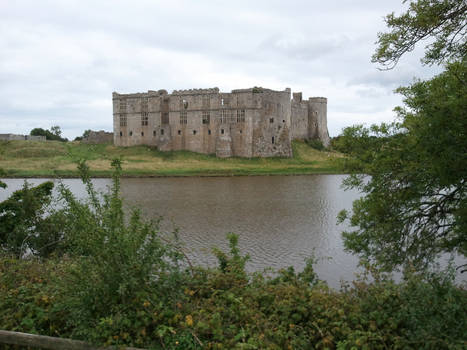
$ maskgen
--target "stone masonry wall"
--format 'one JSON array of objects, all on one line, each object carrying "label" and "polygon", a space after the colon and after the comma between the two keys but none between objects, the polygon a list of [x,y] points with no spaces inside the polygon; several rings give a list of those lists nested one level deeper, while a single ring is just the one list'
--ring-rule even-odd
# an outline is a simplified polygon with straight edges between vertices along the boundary
[{"label": "stone masonry wall", "polygon": [[325,147],[329,147],[330,141],[327,125],[327,99],[323,97],[313,97],[308,99],[308,101],[303,101],[301,93],[294,93],[294,98],[292,101],[292,139],[312,140],[316,139],[321,141]]},{"label": "stone masonry wall", "polygon": [[[261,88],[233,90],[229,93],[220,92],[218,88],[206,89],[174,90],[171,95],[164,90],[155,91],[151,90],[146,93],[124,94],[113,93],[114,144],[120,146],[128,146],[144,144],[158,147],[161,151],[184,150],[208,154],[215,154],[219,157],[268,157],[273,156],[292,157],[291,140],[298,135],[304,138],[309,136],[309,102],[301,100],[298,104],[290,98],[290,89],[279,91]],[[294,117],[298,118],[301,122],[294,122]]]},{"label": "stone masonry wall", "polygon": [[107,132],[103,130],[99,130],[101,131],[90,131],[90,132],[87,138],[83,139],[82,142],[86,143],[95,144],[112,143],[114,138],[112,132]]}]

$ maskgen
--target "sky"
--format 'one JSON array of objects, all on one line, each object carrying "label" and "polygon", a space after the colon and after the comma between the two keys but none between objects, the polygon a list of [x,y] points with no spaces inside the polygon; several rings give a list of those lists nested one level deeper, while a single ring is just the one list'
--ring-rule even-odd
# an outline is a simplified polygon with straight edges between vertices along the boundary
[{"label": "sky", "polygon": [[406,7],[401,0],[329,0],[325,1],[305,0],[237,0],[233,1],[213,0],[76,0],[0,0],[0,133],[28,134],[32,128],[59,125],[65,137],[73,139],[87,129],[112,131],[112,92],[129,93],[163,89],[167,90],[218,87],[221,91],[258,86],[279,90],[290,87],[294,93],[301,91],[304,97],[323,96],[328,98],[328,128],[331,136],[337,136],[345,126],[389,122],[395,119],[393,108],[402,103],[401,97],[393,92],[398,86],[410,84],[416,78],[427,78],[436,73],[436,68],[422,66],[419,60],[423,51],[423,46],[403,58],[395,69],[381,72],[371,61],[378,33],[385,30],[384,16],[392,12],[401,13]]}]

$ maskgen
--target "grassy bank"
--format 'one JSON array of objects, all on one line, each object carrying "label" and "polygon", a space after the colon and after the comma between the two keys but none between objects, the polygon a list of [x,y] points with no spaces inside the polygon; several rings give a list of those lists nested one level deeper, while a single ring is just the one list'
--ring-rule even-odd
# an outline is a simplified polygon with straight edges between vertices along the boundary
[{"label": "grassy bank", "polygon": [[110,159],[121,157],[123,161],[123,176],[221,176],[244,175],[289,175],[331,173],[340,173],[335,160],[343,157],[338,153],[315,150],[304,142],[297,141],[293,142],[294,158],[235,158],[221,159],[211,155],[206,155],[185,151],[161,152],[154,148],[145,146],[137,146],[124,148],[106,144],[102,145],[92,145],[73,142],[65,143],[53,141],[41,142],[19,141],[2,141],[0,145],[0,166],[6,173],[6,177],[72,177],[77,176],[76,161],[80,159],[86,159],[90,167],[92,176],[101,176],[105,177],[111,175]]}]

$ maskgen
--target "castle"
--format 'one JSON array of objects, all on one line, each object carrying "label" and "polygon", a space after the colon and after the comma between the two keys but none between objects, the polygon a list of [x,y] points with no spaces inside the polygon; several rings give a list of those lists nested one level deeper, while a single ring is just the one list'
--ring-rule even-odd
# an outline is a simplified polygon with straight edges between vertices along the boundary
[{"label": "castle", "polygon": [[256,88],[233,90],[229,93],[220,92],[218,88],[206,89],[175,90],[169,95],[166,90],[150,91],[146,93],[123,94],[113,93],[114,144],[119,146],[152,145],[163,151],[184,150],[208,154],[215,154],[219,157],[269,157],[273,156],[292,157],[291,139],[319,139],[326,147],[330,143],[327,126],[327,99],[319,96],[302,101],[302,93],[294,93],[291,100],[291,91],[288,87],[284,91]]}]

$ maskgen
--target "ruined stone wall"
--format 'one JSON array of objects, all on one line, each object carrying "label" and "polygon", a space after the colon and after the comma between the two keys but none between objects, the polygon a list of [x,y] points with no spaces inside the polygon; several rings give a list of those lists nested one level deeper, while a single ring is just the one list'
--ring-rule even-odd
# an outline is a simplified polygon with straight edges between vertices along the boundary
[{"label": "ruined stone wall", "polygon": [[293,93],[293,98],[291,104],[291,109],[292,123],[291,127],[292,139],[308,139],[309,135],[308,130],[308,102],[302,100],[302,93]]},{"label": "ruined stone wall", "polygon": [[[218,88],[206,89],[174,90],[170,95],[165,90],[151,91],[146,93],[126,94],[113,93],[114,133],[114,145],[129,146],[143,144],[156,146],[162,151],[185,150],[208,154],[215,154],[220,157],[264,157],[277,156],[288,157],[292,156],[291,138],[299,134],[308,137],[309,131],[308,119],[309,103],[302,101],[291,101],[290,90],[278,91],[262,88],[240,89],[227,93],[219,92]],[[294,116],[300,116],[303,122],[294,121]]]},{"label": "ruined stone wall", "polygon": [[327,99],[323,97],[313,97],[308,99],[308,101],[302,101],[302,93],[294,93],[294,97],[291,108],[292,114],[292,139],[312,140],[317,139],[321,141],[325,147],[329,147],[330,141],[327,125]]},{"label": "ruined stone wall", "polygon": [[7,141],[19,140],[38,141],[46,141],[46,137],[44,136],[27,135],[9,134],[0,134],[0,140]]},{"label": "ruined stone wall", "polygon": [[327,125],[327,99],[323,97],[314,97],[309,99],[309,139],[317,139],[321,141],[326,148],[330,145],[330,140]]},{"label": "ruined stone wall", "polygon": [[101,131],[90,131],[88,137],[84,138],[82,142],[91,144],[95,144],[112,143],[114,138],[113,132],[107,132],[103,130],[99,130]]},{"label": "ruined stone wall", "polygon": [[281,92],[266,90],[257,94],[260,100],[261,107],[258,111],[259,115],[254,119],[253,132],[253,157],[268,157],[272,156],[291,157],[292,155],[290,125],[291,127],[291,112],[290,89]]}]

